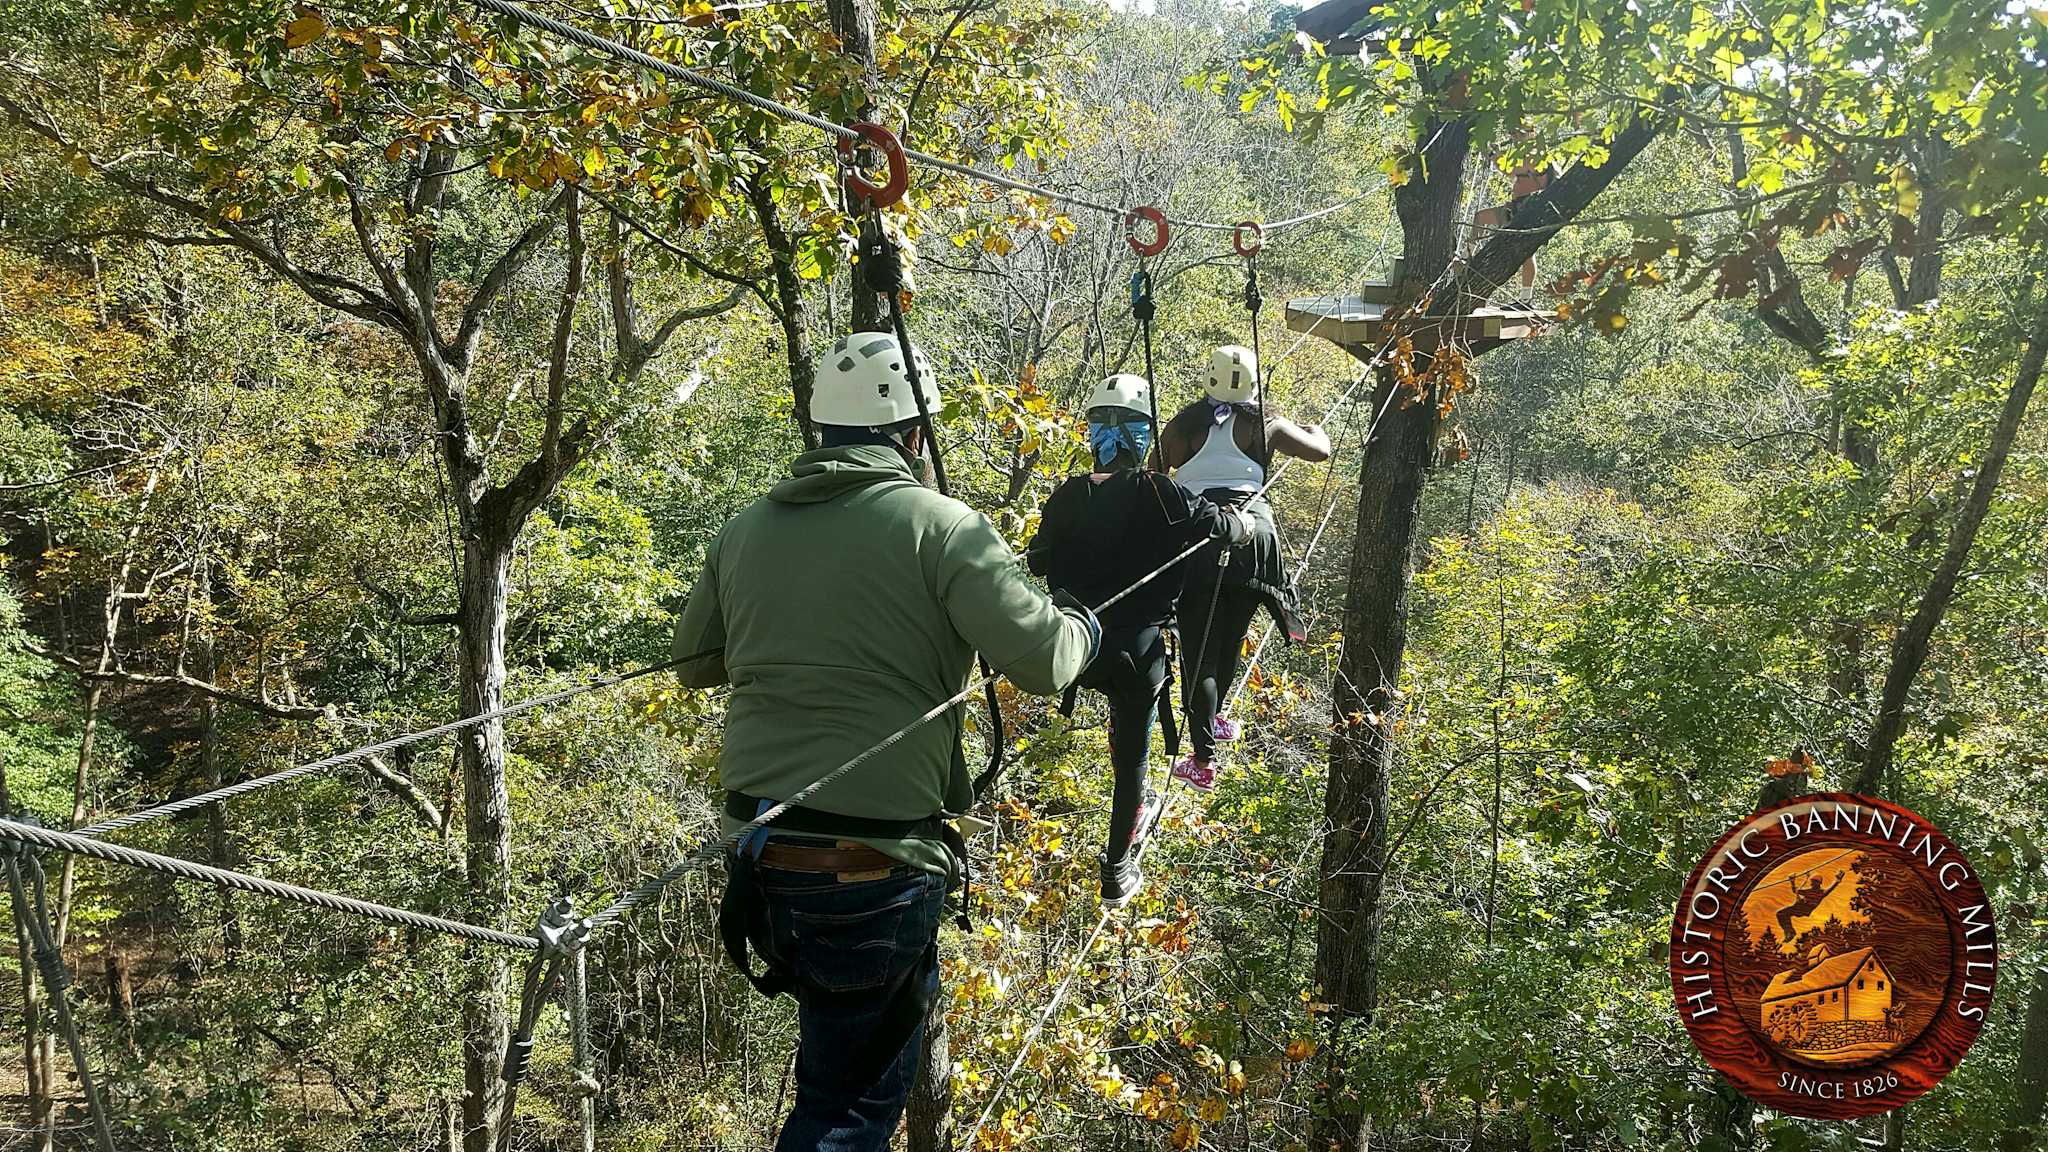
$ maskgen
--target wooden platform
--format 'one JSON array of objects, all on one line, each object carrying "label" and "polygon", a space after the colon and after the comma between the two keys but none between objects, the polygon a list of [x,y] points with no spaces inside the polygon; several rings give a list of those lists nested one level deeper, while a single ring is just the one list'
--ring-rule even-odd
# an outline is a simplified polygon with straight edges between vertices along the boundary
[{"label": "wooden platform", "polygon": [[[1289,330],[1318,336],[1340,345],[1361,361],[1371,359],[1386,341],[1391,327],[1386,318],[1392,305],[1384,285],[1367,285],[1363,295],[1306,297],[1286,301],[1285,320]],[[1448,341],[1464,345],[1474,355],[1508,342],[1532,335],[1555,320],[1553,311],[1526,308],[1485,306],[1465,315],[1402,323],[1418,351],[1429,351]]]}]

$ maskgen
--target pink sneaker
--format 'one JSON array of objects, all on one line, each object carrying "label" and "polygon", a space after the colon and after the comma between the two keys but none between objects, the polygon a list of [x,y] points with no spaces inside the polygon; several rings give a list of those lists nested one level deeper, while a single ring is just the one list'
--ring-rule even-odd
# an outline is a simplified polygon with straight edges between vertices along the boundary
[{"label": "pink sneaker", "polygon": [[1213,761],[1199,758],[1191,754],[1174,764],[1171,770],[1172,777],[1185,783],[1199,791],[1206,792],[1214,791],[1216,772]]},{"label": "pink sneaker", "polygon": [[1212,734],[1214,739],[1219,742],[1233,742],[1238,740],[1240,736],[1240,728],[1237,723],[1224,717],[1217,716],[1212,725]]}]

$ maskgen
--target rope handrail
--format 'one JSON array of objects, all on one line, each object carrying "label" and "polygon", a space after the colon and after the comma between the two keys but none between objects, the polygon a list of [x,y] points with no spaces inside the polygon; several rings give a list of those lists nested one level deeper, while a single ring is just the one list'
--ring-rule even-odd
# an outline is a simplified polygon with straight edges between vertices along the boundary
[{"label": "rope handrail", "polygon": [[[661,59],[627,45],[506,0],[472,0],[479,7],[602,53],[637,65],[661,75],[738,102],[784,120],[813,128],[840,140],[860,142],[863,137],[853,129],[700,72]],[[974,180],[1073,206],[1103,212],[1123,221],[1134,206],[1113,204],[1072,193],[1059,191],[906,146],[901,149],[903,155],[920,163]],[[1369,191],[1284,220],[1261,225],[1269,233],[1320,219],[1366,200],[1373,194]],[[1174,227],[1234,234],[1239,224],[1167,217]]]},{"label": "rope handrail", "polygon": [[243,891],[370,918],[396,926],[414,928],[533,952],[542,947],[538,939],[286,883],[163,855],[0,817],[0,839],[158,872],[177,878],[217,884]]}]

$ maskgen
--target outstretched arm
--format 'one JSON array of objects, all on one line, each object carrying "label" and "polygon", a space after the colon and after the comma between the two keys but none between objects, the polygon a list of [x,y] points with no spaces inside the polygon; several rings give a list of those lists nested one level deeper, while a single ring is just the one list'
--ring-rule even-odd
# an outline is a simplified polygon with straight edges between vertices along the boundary
[{"label": "outstretched arm", "polygon": [[1270,450],[1274,453],[1296,457],[1312,463],[1328,460],[1333,453],[1332,444],[1326,432],[1318,425],[1301,426],[1283,417],[1274,417],[1267,421],[1267,440]]},{"label": "outstretched arm", "polygon": [[1024,576],[1014,556],[991,524],[979,514],[969,512],[958,521],[948,535],[938,562],[934,585],[956,632],[1023,691],[1047,696],[1059,692],[1079,676],[1093,656],[1091,628],[1082,619],[1059,608]]}]

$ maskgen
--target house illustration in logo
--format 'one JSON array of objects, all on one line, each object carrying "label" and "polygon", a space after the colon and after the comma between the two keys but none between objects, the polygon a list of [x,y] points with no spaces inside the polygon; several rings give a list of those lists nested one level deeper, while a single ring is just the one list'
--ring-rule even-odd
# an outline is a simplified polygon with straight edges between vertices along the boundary
[{"label": "house illustration in logo", "polygon": [[1759,999],[1762,1017],[1774,1040],[1797,1047],[1811,1038],[1848,1039],[1843,1029],[1829,1025],[1867,1025],[1875,1027],[1849,1029],[1855,1033],[1886,1031],[1896,1018],[1897,985],[1871,946],[1834,956],[1823,946],[1816,946],[1808,955],[1803,973],[1783,972],[1776,974]]}]

